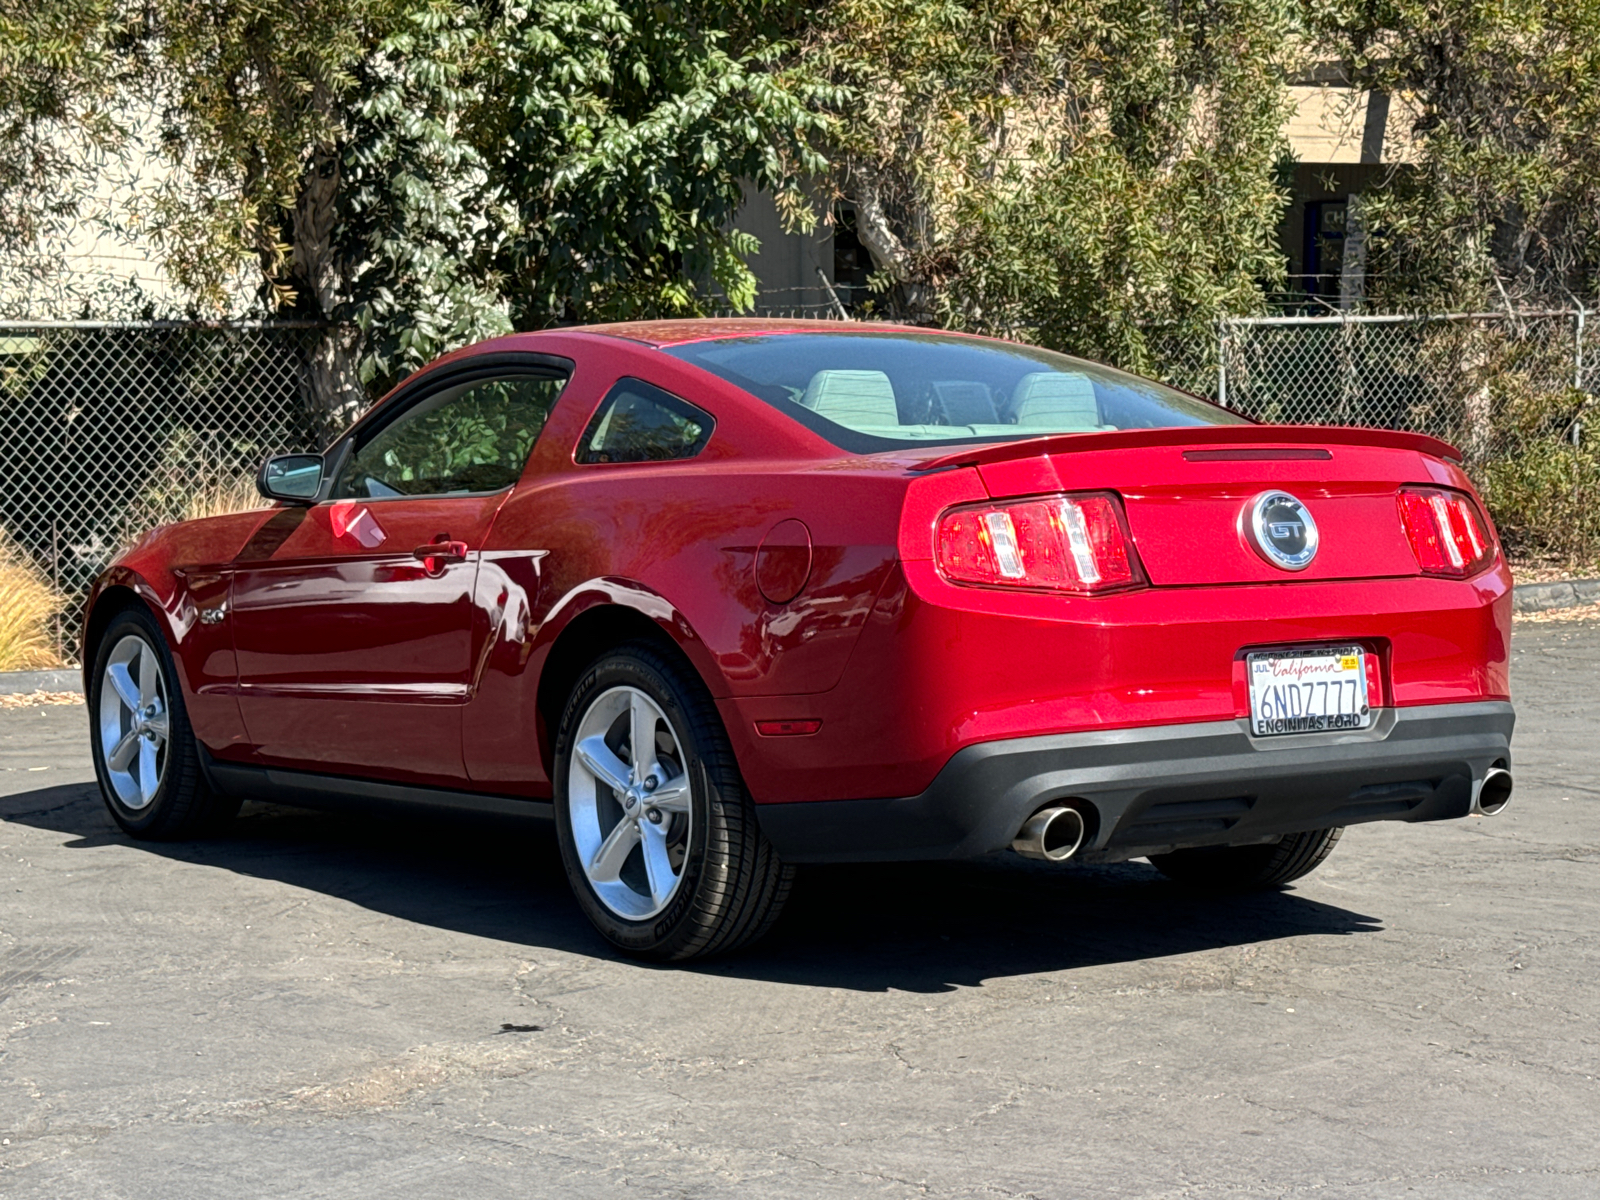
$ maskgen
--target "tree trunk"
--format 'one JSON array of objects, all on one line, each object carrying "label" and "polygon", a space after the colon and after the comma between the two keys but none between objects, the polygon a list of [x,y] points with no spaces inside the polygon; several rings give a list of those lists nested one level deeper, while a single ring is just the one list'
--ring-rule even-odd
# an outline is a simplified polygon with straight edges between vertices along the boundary
[{"label": "tree trunk", "polygon": [[851,200],[855,208],[857,236],[870,253],[876,266],[890,276],[899,287],[907,309],[907,318],[916,323],[931,323],[934,317],[933,288],[919,276],[913,254],[894,230],[883,205],[881,180],[875,168],[854,164],[850,168]]},{"label": "tree trunk", "polygon": [[1492,335],[1488,328],[1474,321],[1466,325],[1464,351],[1460,359],[1459,378],[1467,385],[1463,400],[1463,426],[1460,446],[1470,464],[1479,465],[1489,457],[1493,440],[1493,399],[1490,383],[1492,357],[1488,343]]},{"label": "tree trunk", "polygon": [[318,148],[303,176],[293,215],[291,278],[300,297],[299,311],[330,324],[310,352],[307,381],[308,399],[314,418],[324,425],[330,436],[345,429],[366,406],[368,399],[359,377],[359,364],[364,338],[354,324],[338,323],[345,290],[342,266],[334,251],[333,236],[338,217],[341,166],[339,151],[334,145]]},{"label": "tree trunk", "polygon": [[314,420],[323,436],[329,440],[346,429],[365,408],[369,399],[359,379],[359,366],[363,340],[359,328],[348,325],[328,325],[308,349],[306,388],[308,403]]}]

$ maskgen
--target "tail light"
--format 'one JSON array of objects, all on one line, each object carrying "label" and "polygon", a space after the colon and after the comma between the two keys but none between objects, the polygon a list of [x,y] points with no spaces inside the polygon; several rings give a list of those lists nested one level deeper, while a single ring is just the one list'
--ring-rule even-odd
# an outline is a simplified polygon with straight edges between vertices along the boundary
[{"label": "tail light", "polygon": [[1133,547],[1119,499],[1113,493],[1082,493],[967,506],[946,511],[940,518],[937,533],[938,566],[951,581],[991,586],[1046,589],[1077,594],[1095,594],[1145,585],[1146,579]]},{"label": "tail light", "polygon": [[1406,487],[1397,494],[1400,517],[1421,570],[1426,574],[1462,578],[1475,574],[1491,564],[1495,556],[1496,548],[1486,522],[1472,499],[1464,493],[1434,487]]}]

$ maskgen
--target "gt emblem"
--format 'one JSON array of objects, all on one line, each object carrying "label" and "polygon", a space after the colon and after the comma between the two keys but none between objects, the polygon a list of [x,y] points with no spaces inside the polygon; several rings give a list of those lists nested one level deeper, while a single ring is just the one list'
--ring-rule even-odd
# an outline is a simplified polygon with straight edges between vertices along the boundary
[{"label": "gt emblem", "polygon": [[1270,563],[1285,570],[1296,571],[1305,569],[1313,560],[1319,548],[1319,534],[1311,514],[1303,503],[1286,492],[1273,490],[1261,493],[1252,500],[1241,515],[1242,531],[1254,549]]}]

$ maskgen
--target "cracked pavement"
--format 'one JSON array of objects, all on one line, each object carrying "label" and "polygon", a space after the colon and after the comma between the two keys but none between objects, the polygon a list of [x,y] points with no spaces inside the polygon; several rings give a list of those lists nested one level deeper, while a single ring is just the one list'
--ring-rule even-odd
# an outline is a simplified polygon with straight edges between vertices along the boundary
[{"label": "cracked pavement", "polygon": [[1514,640],[1517,798],[1504,816],[1430,825],[1356,826],[1319,871],[1284,893],[1204,900],[1166,883],[1145,863],[1068,870],[1019,861],[809,870],[774,937],[744,957],[685,968],[646,967],[609,954],[570,901],[548,826],[383,812],[339,816],[251,805],[226,838],[173,845],[133,844],[111,825],[93,787],[82,706],[0,710],[0,1193],[12,1200],[76,1195],[106,1198],[565,1197],[1306,1197],[1328,1200],[1588,1197],[1600,1187],[1600,624],[1520,625]]}]

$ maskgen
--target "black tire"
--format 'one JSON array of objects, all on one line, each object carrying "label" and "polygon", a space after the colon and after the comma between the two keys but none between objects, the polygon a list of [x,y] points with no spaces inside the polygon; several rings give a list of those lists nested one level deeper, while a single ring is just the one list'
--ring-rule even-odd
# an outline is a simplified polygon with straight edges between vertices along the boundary
[{"label": "black tire", "polygon": [[[93,650],[88,697],[92,754],[102,795],[115,822],[132,837],[153,840],[182,840],[213,831],[237,813],[241,802],[214,794],[207,784],[200,763],[200,749],[189,724],[181,688],[170,653],[155,618],[144,608],[129,606],[112,617]],[[132,804],[119,795],[103,743],[102,720],[107,668],[114,651],[129,637],[138,637],[151,652],[161,674],[165,694],[166,740],[161,756],[159,782],[148,802]]]},{"label": "black tire", "polygon": [[1331,852],[1343,833],[1342,827],[1286,835],[1276,843],[1231,847],[1215,847],[1186,849],[1149,857],[1149,861],[1166,876],[1185,885],[1212,891],[1245,891],[1278,888],[1304,876],[1317,868]]},{"label": "black tire", "polygon": [[[661,961],[677,961],[726,953],[753,943],[771,929],[790,891],[795,870],[780,860],[763,835],[713,700],[699,678],[673,654],[650,642],[631,642],[603,655],[584,672],[569,697],[558,730],[555,759],[555,814],[562,861],[579,906],[607,942],[630,955]],[[600,900],[581,862],[574,835],[570,786],[575,736],[580,723],[596,700],[617,687],[633,688],[649,697],[665,716],[682,750],[684,774],[690,782],[689,821],[676,888],[660,913],[637,921],[623,918]]]}]

